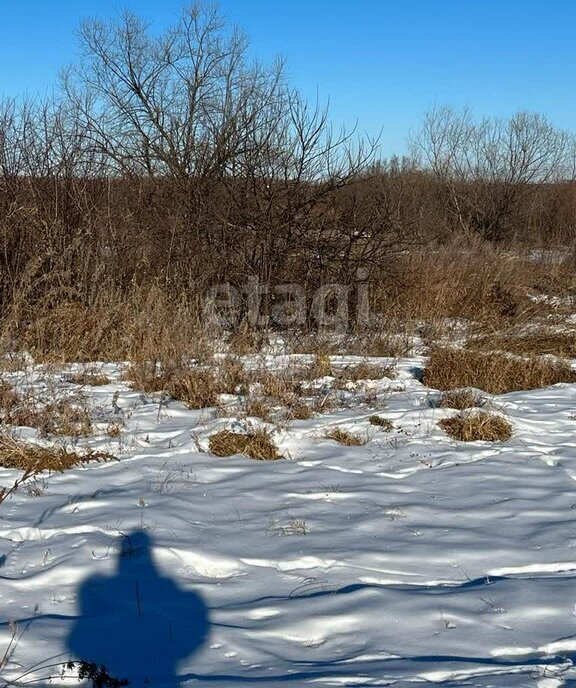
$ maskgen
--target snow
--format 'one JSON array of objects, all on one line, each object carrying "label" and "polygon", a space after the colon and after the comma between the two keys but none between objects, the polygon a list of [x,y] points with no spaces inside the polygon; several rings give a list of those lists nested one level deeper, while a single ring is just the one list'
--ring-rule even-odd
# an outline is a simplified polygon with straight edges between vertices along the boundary
[{"label": "snow", "polygon": [[[191,411],[178,402],[140,394],[121,381],[121,365],[102,365],[112,384],[86,389],[100,432],[78,444],[112,452],[119,460],[41,477],[0,505],[0,658],[10,642],[14,620],[18,631],[1,676],[4,681],[37,679],[41,685],[77,684],[72,671],[60,677],[58,664],[75,658],[104,663],[114,676],[130,678],[131,684],[241,686],[416,686],[421,685],[554,688],[576,684],[576,630],[576,384],[495,396],[490,402],[512,422],[515,436],[508,443],[459,443],[448,439],[436,422],[455,412],[434,406],[434,393],[416,380],[422,357],[400,360],[398,378],[365,383],[387,407],[376,412],[392,420],[395,430],[387,433],[368,424],[374,408],[352,402],[337,410],[282,426],[273,436],[286,459],[266,463],[242,457],[216,458],[206,451],[209,435],[224,427],[245,427],[245,420],[220,417],[214,409]],[[368,435],[364,446],[343,446],[322,437],[334,425]],[[25,382],[40,389],[52,385],[73,389],[62,371],[49,375],[39,367]],[[118,438],[108,438],[104,428],[117,418],[126,425]],[[1,483],[9,486],[19,473],[1,468]],[[286,356],[266,359],[270,366],[286,364]],[[36,431],[21,428],[20,435],[35,439]],[[351,363],[352,357],[332,357],[337,364]],[[23,385],[19,372],[7,377]]]}]

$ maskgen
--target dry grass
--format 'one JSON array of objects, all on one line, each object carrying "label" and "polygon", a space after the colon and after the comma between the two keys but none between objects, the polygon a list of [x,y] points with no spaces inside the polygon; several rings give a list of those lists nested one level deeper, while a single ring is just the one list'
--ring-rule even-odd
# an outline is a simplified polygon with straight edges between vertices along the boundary
[{"label": "dry grass", "polygon": [[464,442],[477,441],[503,442],[509,440],[512,435],[512,426],[507,420],[498,415],[482,411],[474,411],[441,420],[438,424],[451,438]]},{"label": "dry grass", "polygon": [[487,399],[474,390],[464,389],[456,389],[447,391],[441,394],[437,401],[434,405],[443,408],[450,408],[460,410],[471,408],[480,408],[486,405]]},{"label": "dry grass", "polygon": [[256,430],[246,434],[223,430],[210,436],[209,443],[210,452],[215,455],[221,457],[225,457],[238,454],[242,454],[256,460],[276,460],[282,458],[276,446],[272,440],[269,433],[264,430]]},{"label": "dry grass", "polygon": [[394,378],[396,375],[396,368],[392,365],[384,365],[372,364],[367,362],[363,362],[358,364],[345,367],[337,373],[340,380],[349,380],[355,382],[362,380],[379,380],[385,378]]},{"label": "dry grass", "polygon": [[485,242],[462,241],[434,249],[414,250],[406,254],[400,268],[404,278],[398,283],[397,287],[387,285],[381,294],[376,294],[376,308],[384,313],[399,313],[404,319],[428,322],[439,322],[445,319],[461,318],[503,328],[519,322],[528,322],[538,315],[545,314],[551,310],[547,303],[531,301],[528,296],[532,289],[544,277],[552,279],[559,289],[568,290],[574,283],[574,275],[568,265],[538,264],[527,255],[514,255]]},{"label": "dry grass", "polygon": [[330,356],[324,353],[315,354],[314,360],[308,371],[308,379],[312,379],[312,380],[328,376],[333,376],[334,372],[332,368]]},{"label": "dry grass", "polygon": [[496,350],[508,352],[519,355],[531,356],[552,355],[564,358],[576,358],[576,332],[563,332],[537,331],[532,333],[514,335],[509,333],[505,334],[500,333],[475,337],[468,341],[467,348],[485,351],[492,351]]},{"label": "dry grass", "polygon": [[56,434],[77,437],[92,435],[92,421],[90,411],[83,403],[82,399],[68,399],[50,400],[38,399],[30,395],[19,395],[12,386],[5,382],[0,382],[0,408],[3,422],[8,425],[32,427],[38,429],[42,435]]},{"label": "dry grass", "polygon": [[149,394],[163,392],[175,399],[180,400],[190,409],[196,409],[217,406],[218,396],[222,389],[221,384],[213,372],[204,369],[179,367],[160,372],[156,363],[152,362],[141,362],[133,365],[123,374],[123,379],[130,381],[133,388],[137,389]]},{"label": "dry grass", "polygon": [[113,423],[109,423],[106,429],[106,434],[111,438],[116,438],[120,436],[122,432],[124,426],[120,423],[116,422],[111,422]]},{"label": "dry grass", "polygon": [[2,412],[4,422],[7,422],[10,415],[21,402],[21,399],[14,388],[8,383],[4,381],[0,381],[0,409]]},{"label": "dry grass", "polygon": [[71,375],[66,379],[72,383],[83,386],[101,386],[109,384],[111,381],[109,377],[101,373],[90,370],[85,370]]},{"label": "dry grass", "polygon": [[217,379],[211,371],[198,369],[192,369],[184,374],[173,378],[166,386],[166,391],[172,398],[182,401],[189,409],[197,409],[216,406],[218,402],[218,395],[220,391]]},{"label": "dry grass", "polygon": [[254,373],[252,380],[260,386],[260,390],[263,396],[273,398],[286,405],[291,404],[301,389],[301,371],[287,369],[283,371],[271,371],[265,370]]},{"label": "dry grass", "polygon": [[393,423],[388,419],[377,415],[373,415],[369,417],[369,423],[374,426],[380,427],[383,431],[390,432],[393,428]]},{"label": "dry grass", "polygon": [[158,393],[165,390],[171,378],[170,374],[160,372],[157,362],[155,361],[139,361],[133,363],[123,371],[122,380],[130,383],[133,388],[148,394]]},{"label": "dry grass", "polygon": [[382,330],[376,331],[369,336],[359,335],[350,341],[346,349],[348,353],[365,356],[378,357],[398,358],[408,355],[412,347],[411,338],[406,332],[399,332],[399,325],[396,323],[391,323],[388,331]]},{"label": "dry grass", "polygon": [[249,371],[247,371],[242,363],[238,358],[232,357],[227,357],[218,364],[218,380],[220,393],[235,394],[247,394],[252,377]]},{"label": "dry grass", "polygon": [[268,340],[267,333],[253,328],[244,320],[237,329],[229,336],[228,341],[229,351],[235,355],[247,355],[259,353]]},{"label": "dry grass", "polygon": [[292,403],[288,405],[288,409],[287,414],[289,419],[296,420],[308,420],[314,416],[314,409],[310,405],[305,402],[301,400],[297,399]]},{"label": "dry grass", "polygon": [[22,470],[31,474],[43,471],[55,471],[60,472],[91,461],[101,462],[113,460],[113,456],[104,452],[89,451],[83,455],[68,451],[61,447],[42,447],[19,440],[6,433],[0,433],[0,467]]},{"label": "dry grass", "polygon": [[246,402],[245,411],[247,416],[260,418],[268,423],[272,419],[272,409],[269,403],[265,399],[259,398],[249,399]]},{"label": "dry grass", "polygon": [[432,348],[429,359],[423,374],[423,382],[429,387],[441,390],[451,390],[467,387],[474,387],[493,394],[501,394],[512,391],[540,388],[559,383],[576,383],[576,371],[572,369],[568,363],[561,361],[550,361],[538,358],[519,359],[502,353],[488,353],[448,348]]},{"label": "dry grass", "polygon": [[346,446],[361,446],[366,444],[369,439],[365,436],[345,430],[339,427],[335,427],[326,432],[323,437],[326,439],[332,440]]}]

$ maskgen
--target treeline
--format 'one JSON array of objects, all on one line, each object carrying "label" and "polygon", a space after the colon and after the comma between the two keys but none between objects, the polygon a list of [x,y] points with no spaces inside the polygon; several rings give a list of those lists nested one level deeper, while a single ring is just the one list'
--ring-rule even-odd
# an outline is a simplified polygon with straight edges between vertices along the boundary
[{"label": "treeline", "polygon": [[470,113],[438,108],[426,116],[407,157],[380,161],[378,142],[332,128],[327,109],[307,102],[288,82],[281,62],[268,66],[250,60],[246,37],[225,25],[217,12],[195,5],[185,10],[177,24],[158,37],[130,13],[111,23],[87,22],[80,29],[82,61],[64,71],[55,96],[47,100],[6,100],[0,102],[0,316],[11,325],[11,337],[52,307],[97,308],[97,304],[117,302],[153,287],[156,292],[196,300],[215,282],[257,280],[263,284],[295,282],[311,289],[323,283],[363,281],[393,291],[409,280],[406,256],[416,251],[455,243],[473,246],[483,243],[509,248],[553,246],[573,247],[576,228],[575,148],[573,135],[555,129],[542,115],[521,113],[507,120],[488,118],[477,122]]}]

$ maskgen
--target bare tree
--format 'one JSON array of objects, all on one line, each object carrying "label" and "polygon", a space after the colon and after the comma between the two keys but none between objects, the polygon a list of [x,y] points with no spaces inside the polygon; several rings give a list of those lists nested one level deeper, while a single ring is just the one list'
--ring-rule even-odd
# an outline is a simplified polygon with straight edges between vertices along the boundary
[{"label": "bare tree", "polygon": [[478,234],[491,241],[499,241],[509,236],[515,215],[522,210],[522,205],[536,186],[556,181],[572,174],[572,162],[573,142],[568,134],[555,128],[540,114],[520,112],[507,120],[487,117],[475,122],[469,109],[458,113],[444,106],[426,113],[422,129],[412,141],[412,149],[432,171],[441,184],[444,208],[450,219],[451,226],[458,228],[467,235]]}]

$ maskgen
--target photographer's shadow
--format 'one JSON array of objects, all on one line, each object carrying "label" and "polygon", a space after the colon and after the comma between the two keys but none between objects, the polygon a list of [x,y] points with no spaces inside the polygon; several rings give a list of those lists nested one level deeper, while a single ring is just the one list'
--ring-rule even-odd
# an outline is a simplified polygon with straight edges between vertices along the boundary
[{"label": "photographer's shadow", "polygon": [[69,648],[74,658],[105,666],[110,675],[118,679],[128,679],[130,685],[179,683],[176,675],[178,663],[196,652],[206,641],[209,629],[209,620],[207,607],[198,593],[181,589],[171,580],[159,573],[152,558],[150,536],[139,530],[125,536],[119,556],[117,570],[113,576],[94,576],[83,583],[79,593],[79,617],[69,637]]}]

